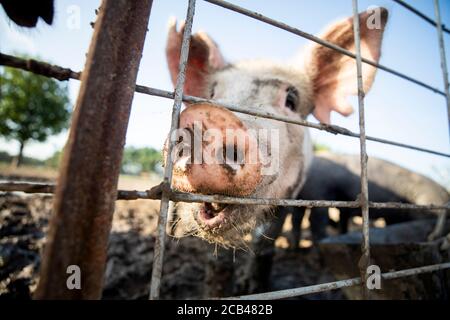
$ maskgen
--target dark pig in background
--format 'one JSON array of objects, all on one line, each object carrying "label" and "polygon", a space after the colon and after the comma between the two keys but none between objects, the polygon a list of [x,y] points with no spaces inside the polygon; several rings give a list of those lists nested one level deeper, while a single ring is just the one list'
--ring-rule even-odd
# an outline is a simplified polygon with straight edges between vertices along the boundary
[{"label": "dark pig in background", "polygon": [[[398,202],[422,205],[432,204],[443,205],[450,201],[450,196],[444,187],[427,177],[385,160],[371,157],[368,162],[369,194],[369,200],[375,202]],[[335,154],[326,152],[315,156],[308,174],[307,180],[297,199],[316,200],[327,200],[350,201],[356,200],[360,192],[360,159],[358,155],[347,155]],[[370,211],[370,219],[384,218],[387,225],[418,219],[438,217],[436,228],[429,237],[431,241],[440,235],[445,217],[445,210],[424,211],[401,209],[372,209]],[[328,208],[312,208],[309,216],[312,239],[316,242],[327,236],[326,228],[329,223]],[[355,216],[361,216],[361,210],[357,208],[338,208],[340,212],[338,226],[340,233],[347,233],[349,220]],[[292,208],[293,230],[293,238],[292,243],[295,247],[300,239],[300,224],[305,212],[304,208]]]}]

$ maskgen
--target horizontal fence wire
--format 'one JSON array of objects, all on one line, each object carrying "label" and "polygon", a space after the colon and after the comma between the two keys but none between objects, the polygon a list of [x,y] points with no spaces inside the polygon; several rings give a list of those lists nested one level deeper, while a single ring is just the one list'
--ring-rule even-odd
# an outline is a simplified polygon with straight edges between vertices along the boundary
[{"label": "horizontal fence wire", "polygon": [[[352,52],[325,40],[296,28],[276,20],[270,18],[261,14],[222,0],[204,0],[204,1],[241,14],[260,21],[310,40],[328,48],[339,52],[356,60],[356,55]],[[421,81],[390,68],[370,60],[362,58],[362,62],[368,64],[399,77],[423,87],[443,96],[445,96],[444,92]]]},{"label": "horizontal fence wire", "polygon": [[[356,286],[361,284],[361,278],[359,277],[349,279],[303,287],[255,294],[223,298],[212,298],[219,300],[271,300],[291,298],[305,295],[338,289],[348,287]],[[450,269],[450,262],[443,263],[419,267],[384,273],[380,275],[381,279],[388,280],[411,276],[426,273],[435,272],[441,270]]]},{"label": "horizontal fence wire", "polygon": [[[223,103],[208,99],[185,95],[183,97],[183,101],[191,103],[208,103],[223,107],[233,111],[250,115],[303,126],[323,131],[337,135],[341,135],[359,139],[360,135],[345,128],[336,125],[310,122],[302,119],[293,119],[290,117],[262,111],[259,111],[246,106],[237,106]],[[366,136],[366,140],[413,150],[432,154],[449,158],[450,154],[402,143],[380,138],[370,136]],[[136,86],[136,92],[157,96],[164,98],[173,99],[173,93],[168,91],[142,86]]]},{"label": "horizontal fence wire", "polygon": [[[337,135],[341,135],[359,139],[360,135],[345,128],[336,125],[319,123],[315,123],[300,119],[293,119],[289,117],[268,112],[259,111],[248,106],[237,106],[221,103],[214,100],[191,96],[187,95],[183,95],[183,101],[191,103],[208,103],[223,107],[233,111],[250,115],[303,126],[323,131]],[[79,80],[82,73],[73,71],[69,69],[58,66],[45,63],[31,59],[28,60],[0,53],[0,65],[18,68],[38,74],[62,80],[68,80],[70,79]],[[380,138],[370,136],[366,136],[366,140],[408,149],[427,153],[439,156],[450,158],[450,154],[402,143]],[[136,85],[135,91],[142,94],[150,95],[170,99],[174,99],[174,92],[163,90],[141,85]]]},{"label": "horizontal fence wire", "polygon": [[5,54],[0,52],[0,65],[16,68],[31,72],[40,75],[57,79],[58,80],[63,81],[71,79],[80,80],[81,72],[77,72],[70,69],[40,61],[33,59],[25,59],[18,57]]},{"label": "horizontal fence wire", "polygon": [[450,29],[447,28],[444,24],[440,24],[435,21],[434,20],[423,13],[409,4],[402,0],[392,0],[418,16],[430,24],[435,27],[437,27],[441,25],[443,31],[447,33],[448,34],[450,34]]},{"label": "horizontal fence wire", "polygon": [[[220,195],[206,195],[171,191],[161,183],[147,190],[142,191],[132,190],[118,190],[117,200],[135,200],[139,199],[156,200],[160,200],[163,188],[170,192],[170,200],[182,202],[201,202],[248,205],[308,207],[308,208],[319,207],[356,208],[361,207],[360,200],[350,201],[318,200],[302,200],[269,198],[259,198],[235,197]],[[0,192],[22,192],[32,194],[44,193],[53,194],[55,185],[51,184],[16,182],[5,182],[0,184]],[[375,209],[392,209],[415,210],[450,210],[450,204],[441,205],[435,204],[424,205],[396,202],[375,202],[369,201],[369,207]]]},{"label": "horizontal fence wire", "polygon": [[[22,182],[4,182],[0,184],[0,192],[22,192],[30,194],[53,194],[55,191],[56,185],[54,184],[34,183]],[[156,200],[160,200],[162,190],[159,184],[151,189],[143,191],[133,190],[118,190],[117,200],[134,200],[141,199]]]}]

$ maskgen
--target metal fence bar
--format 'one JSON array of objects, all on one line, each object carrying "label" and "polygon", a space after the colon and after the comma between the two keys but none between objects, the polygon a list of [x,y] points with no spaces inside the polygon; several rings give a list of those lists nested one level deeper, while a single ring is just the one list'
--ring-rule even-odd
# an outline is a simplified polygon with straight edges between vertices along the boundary
[{"label": "metal fence bar", "polygon": [[166,232],[167,218],[169,206],[171,182],[172,178],[173,163],[171,157],[175,142],[170,135],[178,128],[183,94],[189,50],[192,27],[195,10],[195,0],[189,0],[186,19],[182,41],[178,75],[174,95],[174,100],[168,146],[164,173],[163,190],[160,207],[160,214],[158,219],[157,234],[154,252],[154,256],[150,292],[149,299],[159,299],[163,260],[164,256]]},{"label": "metal fence bar", "polygon": [[[241,198],[219,195],[208,195],[174,192],[171,198],[173,201],[190,202],[210,202],[232,204],[257,205],[291,206],[304,207],[340,207],[357,208],[361,206],[360,201],[340,201],[318,200],[299,200],[289,199],[267,198]],[[369,202],[369,208],[384,209],[392,208],[401,209],[407,209],[428,210],[441,209],[448,210],[450,209],[450,205],[417,205],[404,203],[386,202]]]},{"label": "metal fence bar", "polygon": [[[22,192],[30,194],[53,194],[56,188],[55,184],[31,183],[22,182],[18,181],[19,182],[12,182],[0,183],[0,192]],[[117,190],[117,200],[127,200],[148,199],[161,200],[162,188],[158,185],[148,190],[143,191],[133,190]]]},{"label": "metal fence bar", "polygon": [[450,104],[449,83],[448,72],[446,58],[442,25],[441,22],[440,8],[439,4],[439,0],[434,0],[434,6],[437,25],[437,32],[440,52],[441,66],[443,78],[444,86],[444,90],[446,95],[447,111],[448,118],[449,134],[450,136]]},{"label": "metal fence bar", "polygon": [[[205,195],[170,191],[170,200],[184,202],[209,202],[233,204],[256,205],[290,206],[301,207],[321,207],[354,208],[360,207],[360,201],[309,200],[280,199],[276,198],[243,198],[220,195]],[[6,183],[0,183],[0,192],[23,192],[31,194],[42,193],[52,194],[56,185],[52,184],[14,182]],[[369,208],[380,209],[428,210],[450,210],[450,204],[442,205],[433,204],[427,205],[419,205],[407,203],[393,202],[373,202],[369,201]],[[162,183],[147,190],[142,191],[134,190],[118,190],[117,196],[117,200],[135,200],[139,199],[160,200],[162,195],[163,183]]]},{"label": "metal fence bar", "polygon": [[365,285],[368,275],[367,270],[370,265],[370,249],[369,230],[370,226],[369,215],[369,209],[367,164],[368,158],[366,150],[365,124],[364,103],[364,94],[362,72],[361,49],[360,26],[360,22],[358,8],[358,0],[352,0],[353,14],[353,26],[355,47],[356,59],[357,81],[358,93],[359,124],[360,132],[360,164],[361,168],[360,183],[361,192],[359,198],[361,204],[362,218],[363,222],[362,229],[363,238],[361,246],[362,254],[359,263],[360,272],[362,281],[362,294],[365,299],[369,299],[369,289]]},{"label": "metal fence bar", "polygon": [[[271,25],[297,35],[339,52],[356,60],[356,55],[350,51],[315,36],[283,23],[265,16],[261,14],[230,3],[222,0],[203,0],[210,3],[244,15]],[[362,62],[366,63],[411,82],[428,89],[438,94],[445,96],[444,92],[421,81],[404,74],[368,59],[362,58]]]},{"label": "metal fence bar", "polygon": [[[99,299],[102,293],[108,243],[117,189],[117,184],[128,122],[136,80],[152,4],[150,0],[123,1],[103,0],[91,41],[77,101],[72,120],[71,128],[61,164],[53,205],[54,209],[50,220],[46,246],[41,261],[39,283],[34,297],[38,299]],[[66,284],[68,267],[73,265],[78,266],[82,275],[82,290],[70,290]]]},{"label": "metal fence bar", "polygon": [[[154,256],[150,299],[158,299],[159,295],[165,244],[165,231],[169,201],[234,203],[243,204],[319,207],[361,207],[363,218],[363,230],[362,257],[360,261],[361,277],[305,287],[230,298],[231,299],[280,299],[356,285],[365,283],[367,278],[366,268],[370,263],[369,223],[369,208],[430,209],[449,209],[450,205],[416,205],[390,202],[386,203],[369,202],[368,190],[366,140],[370,140],[443,156],[450,157],[448,154],[382,139],[365,136],[364,105],[364,96],[362,78],[362,63],[366,63],[423,87],[446,97],[450,123],[450,106],[448,76],[444,50],[443,31],[449,32],[448,28],[441,24],[438,0],[434,0],[437,23],[400,0],[393,0],[436,26],[438,31],[442,68],[445,86],[445,92],[397,71],[361,57],[358,6],[357,0],[352,0],[356,54],[347,50],[280,22],[222,0],[204,0],[211,3],[261,21],[303,37],[355,59],[357,67],[359,116],[360,134],[354,133],[344,128],[332,125],[316,124],[303,120],[294,120],[274,114],[255,111],[248,108],[219,104],[211,100],[188,96],[183,96],[183,90],[190,38],[195,7],[195,0],[189,0],[180,58],[178,77],[175,92],[170,92],[136,85],[134,91],[174,99],[172,114],[171,132],[178,128],[181,105],[182,101],[215,103],[234,111],[323,130],[335,134],[340,134],[360,139],[361,173],[361,195],[357,201],[343,201],[237,198],[218,195],[205,195],[176,192],[170,189],[173,164],[170,158],[175,142],[170,139],[168,149],[163,184],[147,191],[125,190],[116,191],[114,183],[118,176],[116,160],[109,169],[115,173],[105,180],[114,184],[106,191],[117,192],[117,199],[161,199]],[[81,75],[71,70],[33,60],[26,60],[0,54],[0,64],[7,65],[61,80],[80,79]],[[46,184],[10,183],[0,183],[0,191],[23,191],[29,193],[57,193],[55,210],[61,209],[67,199],[71,199],[78,194],[76,189],[71,193],[63,188],[56,189],[53,185]],[[38,298],[71,296],[62,291],[49,280],[53,275],[48,266],[52,262],[61,265],[61,261],[49,258],[56,249],[44,257],[40,282],[37,292]],[[381,277],[386,280],[450,268],[450,262],[385,273]],[[98,264],[91,276],[88,288],[81,297],[99,297]],[[81,164],[66,155],[64,159],[61,173],[63,185],[72,170],[63,171],[72,165]],[[140,54],[135,54],[132,63],[131,73],[124,76],[128,82],[133,76],[135,81]],[[142,3],[136,4],[132,9],[141,8],[140,15],[148,18],[152,1],[147,1],[147,7]],[[80,130],[80,124],[74,121],[77,127],[72,130],[69,139],[69,150],[75,150],[76,138],[70,141]],[[105,210],[105,222],[111,218],[110,196],[105,204],[101,200],[97,201]],[[89,209],[74,207],[80,203],[71,203],[66,209],[82,211],[88,219]],[[54,246],[56,241],[51,241],[54,236],[58,237],[57,229],[51,223],[49,247]],[[141,52],[145,32],[139,27],[138,40]],[[92,89],[83,82],[80,95]],[[118,130],[122,133],[126,132],[127,121],[124,121]],[[124,139],[124,134],[120,134],[114,141],[118,143]],[[104,235],[110,224],[106,223],[106,227],[101,229],[100,236]],[[125,100],[129,98],[129,89],[122,88],[121,92],[126,91]],[[97,248],[105,249],[101,238]],[[101,250],[100,261],[104,256],[105,250]],[[85,78],[89,79],[89,67]],[[112,0],[104,0],[105,5]],[[98,195],[94,192],[90,199]],[[131,14],[138,15],[135,9]],[[122,44],[127,41],[121,37]],[[129,22],[135,27],[134,21]],[[88,263],[88,269],[93,265]],[[65,221],[72,222],[72,218]],[[367,290],[364,297],[368,297]],[[87,259],[91,262],[96,259]]]},{"label": "metal fence bar", "polygon": [[449,34],[450,34],[450,29],[446,28],[446,26],[440,22],[438,22],[434,21],[434,20],[407,3],[402,0],[393,0],[393,1],[407,9],[423,19],[435,27],[441,26],[443,31]]},{"label": "metal fence bar", "polygon": [[0,54],[0,65],[2,65],[20,69],[31,72],[48,77],[54,78],[61,81],[72,79],[80,80],[81,74],[80,72],[76,72],[68,68],[64,68],[60,66],[54,65],[49,64],[44,62],[33,59],[25,59],[1,53]]},{"label": "metal fence bar", "polygon": [[[297,288],[275,291],[249,295],[245,295],[233,297],[221,298],[214,298],[212,299],[225,300],[270,300],[283,299],[295,297],[332,290],[359,285],[361,284],[361,277],[356,277],[354,278],[309,286]],[[383,280],[389,280],[404,277],[433,272],[450,268],[450,262],[419,267],[384,273],[380,274]]]},{"label": "metal fence bar", "polygon": [[[334,134],[338,134],[359,139],[360,135],[347,129],[336,125],[319,123],[319,124],[300,119],[293,119],[289,117],[268,112],[262,112],[248,106],[236,106],[222,103],[209,99],[191,96],[187,95],[183,95],[183,101],[193,103],[209,103],[226,108],[232,111],[238,112],[274,120],[290,123],[328,132]],[[80,73],[62,67],[51,65],[33,60],[27,60],[7,55],[0,53],[0,65],[15,67],[28,71],[55,78],[62,77],[66,80],[71,79],[79,79]],[[370,136],[366,136],[366,140],[400,147],[450,158],[450,154],[402,143],[380,138]],[[135,91],[139,93],[170,99],[174,99],[174,92],[154,88],[136,84]],[[30,65],[39,66],[32,69],[29,68]]]}]

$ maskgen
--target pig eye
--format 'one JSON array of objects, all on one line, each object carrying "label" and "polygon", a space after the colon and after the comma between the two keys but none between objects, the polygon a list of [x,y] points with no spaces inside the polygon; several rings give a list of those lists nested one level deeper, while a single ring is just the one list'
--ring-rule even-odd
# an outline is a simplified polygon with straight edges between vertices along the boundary
[{"label": "pig eye", "polygon": [[293,87],[289,87],[286,91],[287,92],[286,96],[285,105],[286,107],[293,111],[295,111],[299,100],[298,93],[297,89]]}]

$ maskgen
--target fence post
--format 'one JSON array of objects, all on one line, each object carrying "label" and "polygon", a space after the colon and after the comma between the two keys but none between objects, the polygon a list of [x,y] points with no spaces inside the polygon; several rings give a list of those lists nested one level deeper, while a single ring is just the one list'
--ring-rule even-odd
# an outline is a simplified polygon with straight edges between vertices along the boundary
[{"label": "fence post", "polygon": [[[101,297],[107,251],[107,247],[115,201],[117,196],[117,183],[135,84],[152,4],[152,0],[117,1],[113,0],[103,0],[95,27],[82,77],[81,85],[72,120],[70,132],[61,164],[54,202],[54,210],[50,223],[47,243],[44,252],[40,273],[40,279],[35,298],[40,299],[97,299]],[[66,272],[71,264],[80,267],[81,289],[69,290],[66,283],[70,275]]]},{"label": "fence post", "polygon": [[149,299],[159,299],[162,270],[165,248],[166,231],[167,219],[171,189],[171,185],[173,165],[171,155],[175,143],[172,139],[171,135],[179,127],[179,120],[183,96],[183,89],[185,80],[188,57],[193,19],[195,11],[195,0],[189,0],[185,25],[183,34],[179,65],[179,71],[175,88],[171,122],[171,128],[169,134],[168,145],[165,165],[163,185],[164,186],[160,206],[160,214],[158,218],[157,232],[155,246]]},{"label": "fence post", "polygon": [[450,101],[449,84],[448,71],[447,67],[445,50],[443,33],[443,29],[441,19],[440,11],[439,0],[434,0],[434,5],[436,20],[436,24],[439,44],[441,64],[442,74],[443,74],[444,90],[446,97],[448,118],[449,136],[450,134]]},{"label": "fence post", "polygon": [[364,110],[364,95],[362,75],[362,63],[360,39],[360,24],[357,0],[353,0],[353,23],[355,47],[356,58],[357,76],[358,95],[359,115],[360,139],[360,150],[361,172],[361,189],[360,198],[363,222],[363,230],[362,255],[359,264],[362,290],[364,299],[369,299],[369,291],[366,285],[367,275],[367,268],[370,264],[370,252],[369,229],[369,209],[368,188],[367,165],[368,158],[366,151],[365,121]]}]

